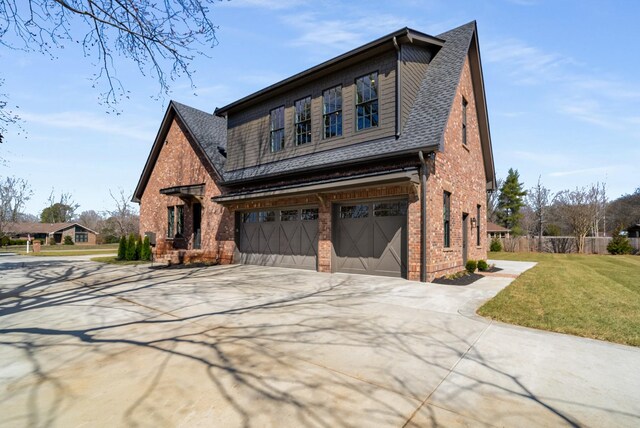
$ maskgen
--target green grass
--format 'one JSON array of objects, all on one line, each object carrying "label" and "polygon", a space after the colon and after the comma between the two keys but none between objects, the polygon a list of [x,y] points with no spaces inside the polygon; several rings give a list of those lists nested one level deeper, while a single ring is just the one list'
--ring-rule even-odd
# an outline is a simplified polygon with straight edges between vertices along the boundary
[{"label": "green grass", "polygon": [[636,346],[640,346],[640,256],[516,253],[489,253],[489,259],[539,262],[534,268],[527,271],[478,310],[480,315],[508,323]]},{"label": "green grass", "polygon": [[21,255],[38,256],[72,256],[89,255],[112,254],[116,253],[118,248],[118,244],[103,244],[101,245],[57,245],[53,246],[43,245],[40,252],[34,254],[32,246],[30,248],[30,252],[26,254],[26,246],[20,246],[8,247],[7,251],[16,253]]},{"label": "green grass", "polygon": [[38,257],[57,256],[57,257],[64,256],[77,256],[92,255],[109,254],[113,254],[117,252],[117,249],[115,250],[106,249],[102,250],[91,250],[77,249],[65,251],[49,251],[48,249],[35,253],[31,250],[28,254],[26,251],[22,251],[18,252],[19,255],[38,256]]},{"label": "green grass", "polygon": [[114,256],[110,257],[95,257],[90,259],[91,261],[105,263],[109,264],[124,265],[133,265],[148,264],[152,262],[148,261],[143,261],[139,260],[131,261],[119,260]]}]

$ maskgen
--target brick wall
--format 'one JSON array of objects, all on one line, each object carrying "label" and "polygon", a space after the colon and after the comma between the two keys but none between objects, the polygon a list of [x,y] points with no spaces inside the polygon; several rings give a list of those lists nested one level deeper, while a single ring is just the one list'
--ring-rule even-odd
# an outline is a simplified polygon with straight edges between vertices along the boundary
[{"label": "brick wall", "polygon": [[221,190],[206,167],[207,163],[196,150],[185,129],[175,118],[169,130],[164,144],[160,152],[141,199],[140,208],[140,233],[155,232],[157,241],[156,256],[172,249],[171,244],[166,242],[167,230],[167,206],[184,205],[184,234],[190,249],[193,241],[193,200],[183,200],[178,197],[159,194],[161,189],[170,187],[205,183],[205,196],[199,201],[202,205],[201,239],[202,259],[211,260],[218,260],[223,263],[230,263],[235,249],[233,227],[233,218],[229,210],[211,200],[212,196],[220,196]]},{"label": "brick wall", "polygon": [[[428,280],[463,269],[462,242],[462,213],[468,213],[468,259],[486,259],[487,253],[486,224],[486,179],[479,135],[477,115],[468,59],[464,66],[460,81],[444,136],[444,152],[436,154],[435,162],[430,163],[431,171],[427,186],[428,246],[427,251],[427,272]],[[450,248],[444,248],[443,195],[444,191],[451,192],[450,238],[451,242]],[[467,145],[462,144],[462,96],[467,100]],[[477,205],[481,205],[480,226],[480,246],[476,245],[477,233],[470,220],[476,217]]]}]

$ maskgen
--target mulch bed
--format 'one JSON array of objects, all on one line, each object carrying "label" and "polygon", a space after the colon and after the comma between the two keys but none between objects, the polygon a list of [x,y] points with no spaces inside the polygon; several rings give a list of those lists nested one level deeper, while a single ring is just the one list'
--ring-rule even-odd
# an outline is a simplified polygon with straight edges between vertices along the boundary
[{"label": "mulch bed", "polygon": [[446,285],[464,286],[469,285],[482,278],[484,276],[476,273],[473,273],[456,278],[452,279],[448,279],[444,277],[437,278],[431,282]]}]

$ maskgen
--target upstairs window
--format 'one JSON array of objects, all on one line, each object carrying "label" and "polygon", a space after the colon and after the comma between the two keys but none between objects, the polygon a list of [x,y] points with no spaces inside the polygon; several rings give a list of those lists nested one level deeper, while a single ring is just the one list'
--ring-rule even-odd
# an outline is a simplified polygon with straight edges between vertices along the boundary
[{"label": "upstairs window", "polygon": [[294,122],[295,128],[296,144],[299,145],[305,144],[311,142],[311,96],[306,97],[295,102],[295,115]]},{"label": "upstairs window", "polygon": [[378,73],[374,72],[356,79],[356,124],[357,130],[361,130],[378,126]]},{"label": "upstairs window", "polygon": [[174,207],[168,207],[167,210],[168,219],[167,230],[167,237],[169,238],[173,238],[174,236],[174,224],[175,222]]},{"label": "upstairs window", "polygon": [[323,91],[323,119],[324,129],[323,138],[330,138],[342,135],[342,86],[338,86],[333,88]]},{"label": "upstairs window", "polygon": [[463,96],[462,101],[462,143],[467,146],[467,109],[468,103],[467,101]]},{"label": "upstairs window", "polygon": [[284,147],[285,134],[284,129],[284,106],[281,106],[270,111],[270,146],[271,152],[277,152],[283,149]]},{"label": "upstairs window", "polygon": [[445,191],[443,194],[443,217],[444,245],[445,249],[450,247],[450,205],[451,193]]}]

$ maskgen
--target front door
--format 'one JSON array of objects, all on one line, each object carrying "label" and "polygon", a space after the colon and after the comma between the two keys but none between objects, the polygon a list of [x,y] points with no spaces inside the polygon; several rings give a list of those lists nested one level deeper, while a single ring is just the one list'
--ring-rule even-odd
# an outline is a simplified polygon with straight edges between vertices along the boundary
[{"label": "front door", "polygon": [[200,203],[195,203],[193,206],[193,249],[201,249],[201,228],[202,206]]},{"label": "front door", "polygon": [[468,213],[463,213],[462,218],[462,224],[463,228],[462,233],[462,247],[463,263],[465,266],[468,258]]}]

